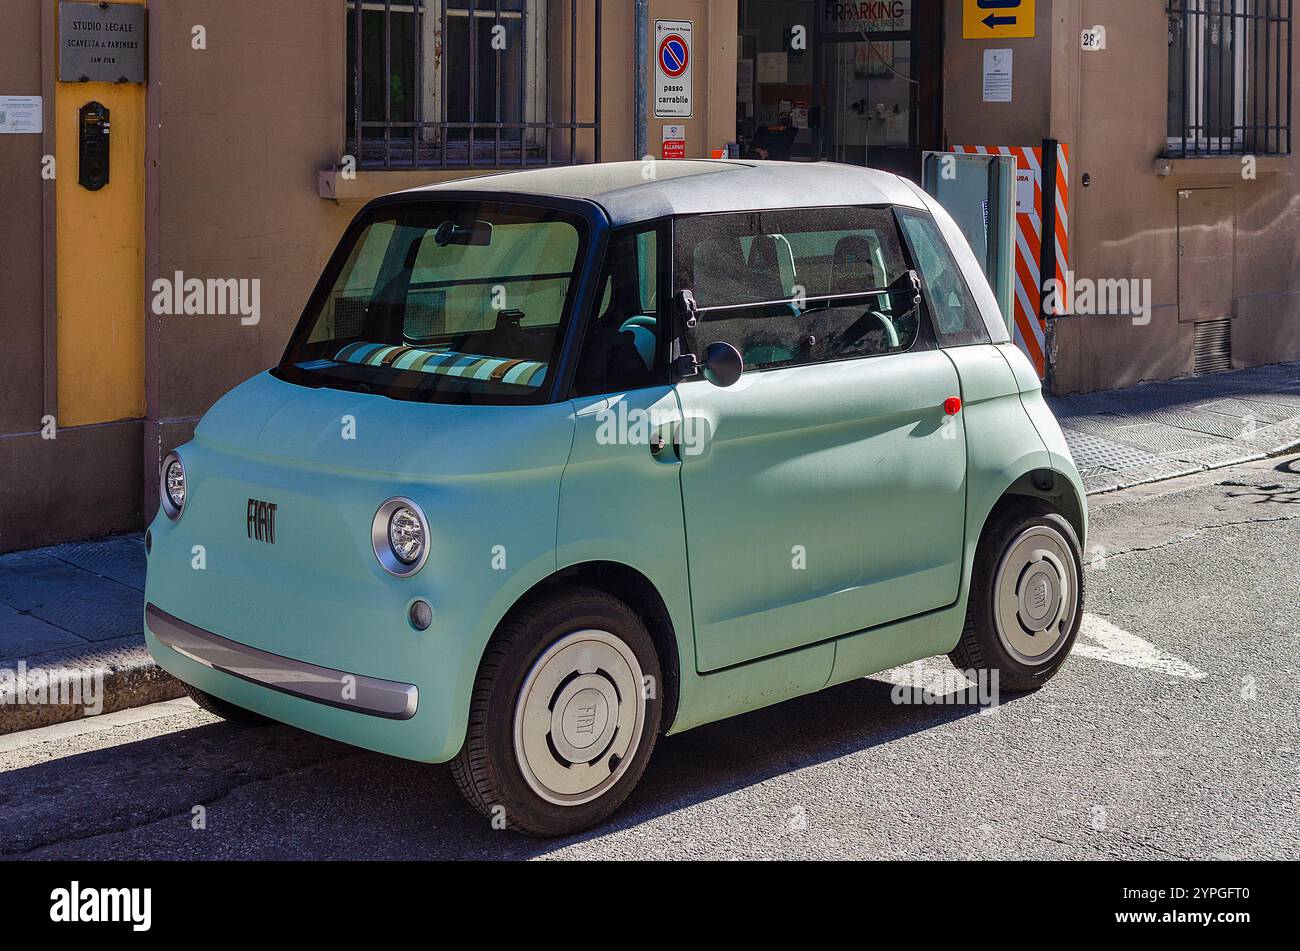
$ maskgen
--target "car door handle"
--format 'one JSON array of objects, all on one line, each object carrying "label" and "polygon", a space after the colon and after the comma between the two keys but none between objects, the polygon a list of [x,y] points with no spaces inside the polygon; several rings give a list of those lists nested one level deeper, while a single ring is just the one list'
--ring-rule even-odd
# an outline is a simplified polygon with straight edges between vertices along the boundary
[{"label": "car door handle", "polygon": [[652,456],[658,456],[666,446],[667,442],[662,432],[656,430],[650,435],[649,442],[650,451]]}]

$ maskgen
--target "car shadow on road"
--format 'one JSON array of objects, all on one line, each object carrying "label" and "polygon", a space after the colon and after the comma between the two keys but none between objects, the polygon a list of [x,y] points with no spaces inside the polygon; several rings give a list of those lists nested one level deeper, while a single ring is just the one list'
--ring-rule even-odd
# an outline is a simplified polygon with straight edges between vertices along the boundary
[{"label": "car shadow on road", "polygon": [[217,722],[111,747],[70,754],[0,774],[0,858],[447,859],[527,858],[547,854],[567,844],[598,839],[794,771],[887,744],[980,713],[974,704],[901,705],[891,701],[892,683],[863,679],[659,741],[648,771],[624,808],[599,828],[568,839],[536,840],[495,829],[462,801],[446,767],[414,763],[364,751],[279,725],[250,729]]}]

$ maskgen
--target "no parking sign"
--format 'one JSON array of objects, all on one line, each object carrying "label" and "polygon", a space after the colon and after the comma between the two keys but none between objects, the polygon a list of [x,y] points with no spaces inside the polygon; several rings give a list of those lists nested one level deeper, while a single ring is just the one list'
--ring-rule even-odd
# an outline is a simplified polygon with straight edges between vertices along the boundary
[{"label": "no parking sign", "polygon": [[692,116],[692,20],[655,20],[655,117],[688,118]]}]

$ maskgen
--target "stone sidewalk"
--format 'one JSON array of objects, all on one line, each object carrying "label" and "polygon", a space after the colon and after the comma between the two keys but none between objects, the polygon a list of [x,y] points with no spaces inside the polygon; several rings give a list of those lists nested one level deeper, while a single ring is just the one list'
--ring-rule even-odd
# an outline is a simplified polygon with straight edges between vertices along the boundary
[{"label": "stone sidewalk", "polygon": [[1090,495],[1278,455],[1300,445],[1300,363],[1289,363],[1086,394],[1052,398],[1048,400],[1061,425]]},{"label": "stone sidewalk", "polygon": [[[1300,364],[1288,364],[1051,400],[1090,493],[1098,493],[1278,454],[1300,445]],[[102,711],[107,712],[181,696],[180,685],[154,665],[144,648],[142,623],[145,558],[141,533],[0,556],[0,701],[12,698],[12,680],[21,663],[29,669],[103,672]],[[85,706],[0,702],[0,735],[85,716]]]},{"label": "stone sidewalk", "polygon": [[[143,599],[145,560],[142,533],[0,555],[0,734],[76,719],[93,712],[108,712],[174,698],[183,694],[180,685],[151,661],[143,642]],[[28,672],[28,693],[52,671],[66,672],[60,683],[75,683],[81,693],[75,704],[14,702],[14,681],[24,666]]]}]

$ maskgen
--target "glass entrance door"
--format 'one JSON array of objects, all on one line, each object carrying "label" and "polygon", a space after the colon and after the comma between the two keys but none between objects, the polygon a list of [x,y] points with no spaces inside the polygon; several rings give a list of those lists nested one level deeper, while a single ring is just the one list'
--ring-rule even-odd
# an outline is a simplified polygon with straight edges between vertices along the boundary
[{"label": "glass entrance door", "polygon": [[872,40],[868,42],[836,42],[823,45],[821,88],[825,102],[827,157],[834,161],[876,167],[902,174],[910,174],[917,136],[913,121],[919,105],[912,73],[911,40]]},{"label": "glass entrance door", "polygon": [[876,167],[902,174],[919,182],[923,150],[941,148],[941,0],[740,0],[737,79],[737,139],[742,157],[802,161],[827,160]]},{"label": "glass entrance door", "polygon": [[821,5],[817,66],[817,97],[823,105],[823,158],[884,169],[919,181],[922,151],[941,147],[940,63],[942,10],[938,0],[886,0],[876,3],[840,3],[827,1]]}]

